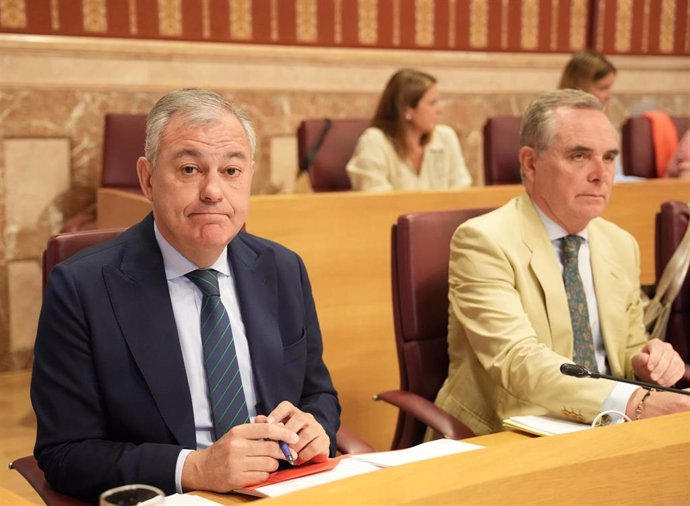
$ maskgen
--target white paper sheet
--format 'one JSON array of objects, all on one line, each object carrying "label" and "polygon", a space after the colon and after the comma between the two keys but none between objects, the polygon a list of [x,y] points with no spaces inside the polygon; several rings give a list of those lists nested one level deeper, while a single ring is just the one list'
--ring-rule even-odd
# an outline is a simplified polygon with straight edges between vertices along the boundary
[{"label": "white paper sheet", "polygon": [[372,463],[381,467],[389,467],[459,453],[480,449],[482,446],[449,439],[439,439],[417,445],[406,449],[372,453],[351,455],[353,459],[363,460]]},{"label": "white paper sheet", "polygon": [[537,435],[546,436],[564,434],[590,429],[591,425],[545,416],[517,416],[503,420],[503,425]]},{"label": "white paper sheet", "polygon": [[477,445],[446,439],[440,439],[401,450],[352,455],[341,459],[334,469],[261,487],[253,491],[243,490],[237,492],[262,497],[272,497],[357,475],[375,471],[385,467],[389,467],[483,448]]},{"label": "white paper sheet", "polygon": [[362,474],[378,470],[380,467],[370,463],[350,458],[343,458],[333,469],[326,471],[260,487],[253,491],[238,491],[244,494],[262,497],[272,497],[277,496],[345,478]]}]

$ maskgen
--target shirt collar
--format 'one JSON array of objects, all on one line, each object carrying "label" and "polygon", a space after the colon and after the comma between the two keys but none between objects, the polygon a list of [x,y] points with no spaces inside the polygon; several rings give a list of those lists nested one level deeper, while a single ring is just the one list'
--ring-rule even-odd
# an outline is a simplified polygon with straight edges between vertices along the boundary
[{"label": "shirt collar", "polygon": [[[562,227],[545,214],[536,204],[533,205],[546,230],[549,240],[553,242],[562,238],[570,234]],[[577,235],[587,241],[588,237],[588,230],[586,226],[584,229],[573,235]]]},{"label": "shirt collar", "polygon": [[[170,280],[183,276],[190,272],[198,269],[198,267],[175,249],[162,235],[154,220],[154,234],[162,255],[167,279]],[[230,276],[230,271],[229,264],[227,260],[227,245],[221,254],[209,268],[217,271],[227,276]]]}]

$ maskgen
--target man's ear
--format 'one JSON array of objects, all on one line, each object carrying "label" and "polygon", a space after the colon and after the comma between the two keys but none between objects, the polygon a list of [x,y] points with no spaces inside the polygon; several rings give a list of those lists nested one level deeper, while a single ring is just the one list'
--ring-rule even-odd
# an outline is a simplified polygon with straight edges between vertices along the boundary
[{"label": "man's ear", "polygon": [[138,158],[136,168],[139,181],[140,187],[142,191],[149,201],[152,200],[152,181],[151,183],[153,166],[148,160],[148,159],[142,156]]},{"label": "man's ear", "polygon": [[535,149],[529,146],[524,146],[520,148],[519,154],[519,158],[522,174],[523,180],[526,182],[532,182],[536,168],[535,166],[536,162],[537,154]]}]

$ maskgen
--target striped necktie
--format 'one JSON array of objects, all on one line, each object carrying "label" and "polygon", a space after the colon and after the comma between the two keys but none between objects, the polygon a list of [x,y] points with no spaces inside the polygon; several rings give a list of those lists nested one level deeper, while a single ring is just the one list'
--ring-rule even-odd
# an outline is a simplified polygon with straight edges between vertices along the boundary
[{"label": "striped necktie", "polygon": [[217,440],[235,425],[248,423],[249,419],[229,318],[220,296],[216,270],[202,269],[185,274],[203,293],[201,312],[201,335],[207,383],[215,432]]},{"label": "striped necktie", "polygon": [[597,372],[597,368],[587,302],[583,283],[578,269],[578,255],[580,247],[584,239],[575,235],[569,235],[561,239],[561,259],[563,266],[563,276],[570,314],[573,333],[573,358],[574,362],[585,367],[591,371]]}]

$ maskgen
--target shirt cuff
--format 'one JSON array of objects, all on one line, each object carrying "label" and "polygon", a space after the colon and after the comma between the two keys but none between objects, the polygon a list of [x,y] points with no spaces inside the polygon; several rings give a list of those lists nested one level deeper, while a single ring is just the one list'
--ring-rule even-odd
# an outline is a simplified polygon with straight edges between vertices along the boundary
[{"label": "shirt cuff", "polygon": [[615,386],[609,395],[604,401],[602,407],[602,411],[616,411],[625,414],[627,405],[629,400],[635,391],[639,388],[638,386],[619,382]]},{"label": "shirt cuff", "polygon": [[181,482],[182,474],[183,467],[187,457],[193,450],[185,449],[180,451],[177,461],[175,471],[175,480],[176,492],[179,494],[183,494],[182,486]]}]

